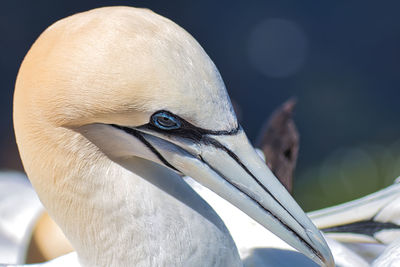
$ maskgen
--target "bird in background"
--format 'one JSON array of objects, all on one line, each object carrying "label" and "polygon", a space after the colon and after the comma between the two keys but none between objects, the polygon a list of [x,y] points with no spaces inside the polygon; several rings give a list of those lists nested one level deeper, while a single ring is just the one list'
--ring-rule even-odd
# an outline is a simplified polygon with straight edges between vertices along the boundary
[{"label": "bird in background", "polygon": [[[17,142],[25,170],[44,207],[66,235],[76,252],[57,259],[49,264],[79,266],[243,266],[242,261],[234,242],[224,223],[212,208],[182,179],[183,174],[191,177],[234,205],[296,249],[321,266],[334,266],[332,255],[322,235],[275,177],[255,151],[237,120],[220,74],[200,45],[185,31],[173,22],[148,10],[128,7],[107,7],[80,13],[58,21],[41,34],[24,59],[18,74],[14,98],[14,124]],[[274,267],[288,258],[272,258]]]},{"label": "bird in background", "polygon": [[394,184],[376,192],[358,199],[328,208],[312,212],[307,213],[316,225],[324,232],[327,237],[340,241],[348,247],[352,251],[359,255],[373,266],[400,266],[400,187],[399,178],[396,178]]}]

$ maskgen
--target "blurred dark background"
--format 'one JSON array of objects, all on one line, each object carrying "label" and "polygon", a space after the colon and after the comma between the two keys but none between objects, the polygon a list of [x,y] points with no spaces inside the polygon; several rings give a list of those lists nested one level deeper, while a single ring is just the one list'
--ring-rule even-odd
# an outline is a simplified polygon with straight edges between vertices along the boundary
[{"label": "blurred dark background", "polygon": [[256,138],[262,124],[272,111],[290,97],[295,96],[298,101],[295,118],[301,137],[299,158],[294,191],[295,197],[306,210],[315,209],[349,200],[370,193],[391,183],[400,173],[400,107],[399,103],[400,89],[400,2],[394,1],[244,1],[131,1],[71,0],[67,1],[41,0],[3,0],[0,4],[0,50],[1,54],[0,69],[1,102],[0,169],[21,169],[12,129],[12,97],[14,84],[20,63],[31,45],[41,32],[52,23],[66,16],[97,7],[113,5],[125,5],[149,8],[158,13],[173,20],[193,35],[214,61],[221,73],[230,95],[238,107],[242,125],[253,142]]}]

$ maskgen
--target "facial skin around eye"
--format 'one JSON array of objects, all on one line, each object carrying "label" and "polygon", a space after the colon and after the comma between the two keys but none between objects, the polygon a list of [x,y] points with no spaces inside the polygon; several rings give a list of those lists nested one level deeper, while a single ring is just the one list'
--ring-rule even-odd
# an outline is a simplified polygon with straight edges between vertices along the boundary
[{"label": "facial skin around eye", "polygon": [[170,114],[167,113],[163,111],[161,111],[152,115],[151,120],[152,124],[158,128],[162,129],[163,130],[170,130],[177,129],[181,127],[181,123],[179,119]]}]

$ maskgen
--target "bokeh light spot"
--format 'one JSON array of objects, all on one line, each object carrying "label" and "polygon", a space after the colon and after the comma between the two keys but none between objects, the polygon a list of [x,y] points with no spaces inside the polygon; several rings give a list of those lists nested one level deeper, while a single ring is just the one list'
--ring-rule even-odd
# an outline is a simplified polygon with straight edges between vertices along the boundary
[{"label": "bokeh light spot", "polygon": [[274,18],[264,20],[255,26],[249,37],[248,44],[248,54],[251,65],[257,70],[263,74],[272,77],[286,77],[295,74],[304,64],[306,57],[307,43],[307,38],[304,32],[297,23],[286,19]]}]

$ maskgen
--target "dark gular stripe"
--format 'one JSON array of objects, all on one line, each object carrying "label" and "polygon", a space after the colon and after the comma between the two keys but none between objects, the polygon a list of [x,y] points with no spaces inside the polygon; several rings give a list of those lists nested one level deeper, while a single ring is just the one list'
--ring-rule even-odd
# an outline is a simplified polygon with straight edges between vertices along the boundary
[{"label": "dark gular stripe", "polygon": [[178,170],[173,166],[163,157],[159,151],[152,146],[139,132],[131,128],[117,125],[111,124],[112,127],[116,128],[125,132],[137,138],[138,139],[152,151],[163,164],[172,169],[180,173],[180,171]]},{"label": "dark gular stripe", "polygon": [[[291,228],[286,224],[278,217],[273,213],[267,209],[256,199],[251,195],[249,194],[244,190],[243,190],[239,184],[237,184],[226,177],[215,168],[209,163],[200,156],[199,155],[200,160],[212,170],[216,173],[228,183],[239,191],[245,195],[250,199],[258,206],[268,214],[274,218],[286,229],[297,237],[299,241],[309,248],[309,249],[323,261],[323,258],[321,254],[312,247],[297,233]],[[288,214],[290,214],[289,211]]]},{"label": "dark gular stripe", "polygon": [[323,232],[328,233],[351,233],[367,235],[373,237],[378,232],[384,230],[400,230],[400,225],[395,224],[390,222],[380,222],[372,220],[363,220],[365,221],[360,221],[342,225],[338,226],[325,228],[321,229]]}]

